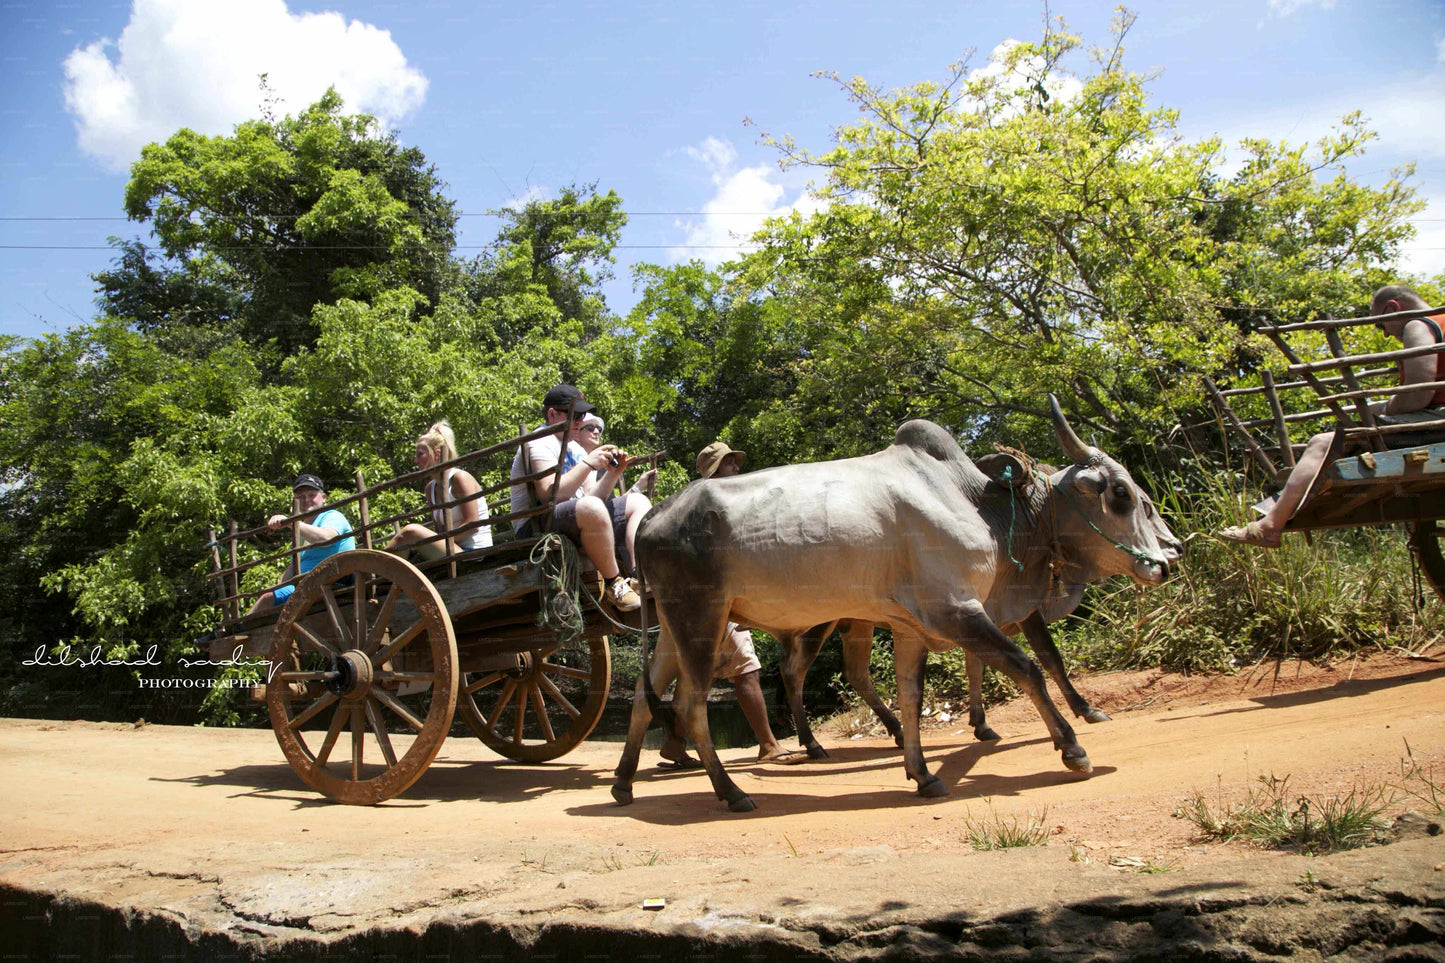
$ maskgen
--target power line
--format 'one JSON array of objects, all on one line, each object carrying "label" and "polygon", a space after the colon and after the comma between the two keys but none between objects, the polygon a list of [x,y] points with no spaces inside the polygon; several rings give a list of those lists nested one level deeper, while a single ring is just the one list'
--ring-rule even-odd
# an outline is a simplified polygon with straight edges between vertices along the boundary
[{"label": "power line", "polygon": [[[370,251],[386,250],[380,245],[275,245],[269,246],[247,245],[243,246],[211,247],[206,248],[214,251],[278,250],[343,251],[347,250]],[[699,244],[679,243],[675,244],[639,245],[620,244],[612,246],[612,250],[639,250],[662,249],[737,250],[757,246],[749,243],[733,245]],[[106,245],[16,245],[0,244],[0,250],[114,251],[113,247]],[[452,250],[485,250],[492,245],[455,245]]]},{"label": "power line", "polygon": [[[787,209],[770,211],[622,211],[627,217],[659,216],[696,217],[735,216],[763,217],[789,213]],[[14,216],[0,216],[0,222],[122,222],[132,220],[124,216],[44,215],[27,216],[18,215]],[[242,216],[284,219],[295,219],[305,215],[293,214],[279,214],[249,213]],[[455,217],[495,217],[500,215],[488,213],[462,212]]]}]

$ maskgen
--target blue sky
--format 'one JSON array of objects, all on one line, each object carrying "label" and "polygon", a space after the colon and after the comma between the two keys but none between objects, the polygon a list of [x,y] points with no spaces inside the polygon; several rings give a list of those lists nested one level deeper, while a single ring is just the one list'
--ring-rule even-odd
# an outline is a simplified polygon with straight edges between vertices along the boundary
[{"label": "blue sky", "polygon": [[[1042,3],[975,0],[687,3],[682,0],[507,3],[443,0],[310,2],[306,0],[0,0],[0,334],[31,336],[62,329],[93,316],[91,273],[110,263],[105,237],[140,233],[121,212],[127,166],[143,143],[183,126],[220,134],[257,110],[256,74],[267,70],[287,112],[301,108],[334,82],[354,107],[381,115],[434,163],[461,211],[459,254],[473,254],[496,234],[486,211],[575,182],[618,190],[632,218],[619,249],[618,279],[605,289],[610,307],[622,313],[634,303],[629,263],[728,258],[765,213],[783,211],[804,196],[808,172],[778,170],[776,152],[759,144],[759,132],[790,133],[807,149],[827,149],[832,129],[853,119],[853,109],[835,86],[810,74],[826,69],[891,88],[943,75],[948,64],[968,56],[981,68],[997,44],[1040,36]],[[1407,252],[1407,268],[1433,274],[1445,269],[1445,4],[1436,0],[1193,0],[1137,3],[1125,61],[1134,71],[1160,71],[1150,88],[1154,103],[1179,109],[1184,135],[1313,140],[1348,110],[1363,109],[1382,137],[1350,172],[1376,183],[1396,164],[1417,162],[1416,182],[1432,205],[1415,220],[1421,234]],[[1107,43],[1111,4],[1053,0],[1049,8],[1089,41]]]}]

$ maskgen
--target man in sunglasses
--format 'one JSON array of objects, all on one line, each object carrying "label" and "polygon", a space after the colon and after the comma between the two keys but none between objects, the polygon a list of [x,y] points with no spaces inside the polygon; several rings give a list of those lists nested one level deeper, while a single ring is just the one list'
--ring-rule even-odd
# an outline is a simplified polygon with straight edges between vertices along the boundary
[{"label": "man in sunglasses", "polygon": [[[522,483],[512,485],[511,510],[514,516],[533,507],[532,496],[541,504],[556,496],[549,525],[536,516],[513,519],[517,537],[528,537],[546,530],[562,533],[581,546],[606,583],[604,598],[618,612],[633,612],[640,607],[640,598],[622,569],[619,547],[625,546],[627,567],[632,568],[632,548],[637,526],[650,504],[645,498],[632,495],[604,498],[635,459],[613,444],[600,444],[587,452],[575,441],[587,414],[596,410],[573,385],[561,384],[548,391],[542,404],[545,425],[557,425],[572,419],[564,432],[534,439],[518,449],[509,474],[513,481],[538,472],[547,472],[527,485]],[[563,469],[560,477],[553,471],[560,462]]]}]

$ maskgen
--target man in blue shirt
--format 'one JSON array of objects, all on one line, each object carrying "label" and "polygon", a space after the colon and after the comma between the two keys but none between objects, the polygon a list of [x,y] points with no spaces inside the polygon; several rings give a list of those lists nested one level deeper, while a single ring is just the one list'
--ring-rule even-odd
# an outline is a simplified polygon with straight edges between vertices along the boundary
[{"label": "man in blue shirt", "polygon": [[[293,512],[304,517],[296,524],[300,539],[309,546],[301,549],[298,555],[299,574],[304,575],[325,559],[339,552],[353,550],[356,546],[355,539],[349,535],[352,528],[347,518],[337,510],[320,511],[325,501],[324,483],[315,474],[303,473],[296,478],[293,487]],[[294,584],[279,586],[261,595],[250,612],[284,604],[294,592]],[[290,516],[275,513],[267,519],[267,528],[275,532],[286,524]],[[291,578],[294,572],[289,564],[282,577],[283,581]],[[342,535],[348,536],[337,541],[332,541]]]}]

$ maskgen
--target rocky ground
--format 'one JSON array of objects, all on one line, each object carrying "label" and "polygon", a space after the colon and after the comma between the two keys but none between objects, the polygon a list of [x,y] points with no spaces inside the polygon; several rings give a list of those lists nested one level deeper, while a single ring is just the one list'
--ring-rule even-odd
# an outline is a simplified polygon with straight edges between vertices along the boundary
[{"label": "rocky ground", "polygon": [[[1445,845],[1439,812],[1398,788],[1406,755],[1445,787],[1445,662],[1384,656],[1323,669],[1291,663],[1212,680],[1151,672],[1081,678],[1078,688],[1115,718],[1079,732],[1096,768],[1087,780],[1064,770],[1031,706],[1013,704],[989,712],[1003,743],[980,745],[949,707],[936,707],[924,741],[930,765],[952,792],[938,801],[916,797],[890,740],[824,730],[832,759],[795,766],[756,763],[747,749],[722,754],[758,811],[736,816],[715,800],[704,774],[656,772],[656,753],[645,753],[632,807],[616,807],[608,792],[620,745],[592,741],[554,763],[529,767],[502,761],[472,739],[451,738],[426,776],[400,797],[373,809],[334,805],[304,787],[287,766],[270,731],[0,720],[0,897],[4,958],[323,959],[360,953],[400,959],[553,958],[716,958],[725,953],[760,959],[980,958],[1445,960]],[[1262,776],[1289,779],[1290,793],[1319,800],[1380,786],[1397,798],[1388,817],[1404,816],[1381,845],[1322,857],[1201,841],[1193,824],[1175,814],[1193,791],[1216,800],[1239,799]],[[1033,822],[1047,826],[1046,845],[979,853],[970,843],[979,826]]]}]

